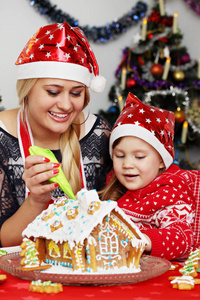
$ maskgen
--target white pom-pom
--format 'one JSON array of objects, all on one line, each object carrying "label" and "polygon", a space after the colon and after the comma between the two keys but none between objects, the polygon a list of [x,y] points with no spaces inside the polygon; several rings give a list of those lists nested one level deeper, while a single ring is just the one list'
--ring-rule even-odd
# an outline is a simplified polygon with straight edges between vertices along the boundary
[{"label": "white pom-pom", "polygon": [[104,88],[105,88],[106,80],[103,76],[97,76],[93,78],[91,82],[90,87],[93,92],[97,92],[98,93],[103,92]]}]

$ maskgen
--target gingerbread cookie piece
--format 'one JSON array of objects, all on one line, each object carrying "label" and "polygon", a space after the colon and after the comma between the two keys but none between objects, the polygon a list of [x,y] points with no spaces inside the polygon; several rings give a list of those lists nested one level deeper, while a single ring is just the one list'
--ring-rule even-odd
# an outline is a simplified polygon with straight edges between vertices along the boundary
[{"label": "gingerbread cookie piece", "polygon": [[44,293],[50,294],[62,292],[63,290],[62,284],[58,283],[53,283],[50,281],[46,281],[42,282],[41,280],[36,280],[38,281],[32,281],[29,287],[29,289],[31,292]]},{"label": "gingerbread cookie piece", "polygon": [[180,266],[178,265],[171,264],[171,266],[169,270],[174,270],[178,268]]},{"label": "gingerbread cookie piece", "polygon": [[88,214],[92,214],[93,215],[96,211],[100,209],[101,203],[98,201],[93,201],[89,204],[88,208],[88,212],[87,210]]},{"label": "gingerbread cookie piece", "polygon": [[72,207],[74,208],[69,208],[66,213],[66,215],[68,219],[68,220],[75,219],[78,214],[78,208],[76,207]]},{"label": "gingerbread cookie piece", "polygon": [[183,275],[188,276],[197,277],[198,275],[195,268],[193,266],[189,265],[185,265],[183,268],[179,269],[179,272]]},{"label": "gingerbread cookie piece", "polygon": [[174,289],[185,290],[190,290],[194,289],[195,283],[194,278],[191,276],[180,276],[182,277],[177,277],[173,280],[171,282],[172,286]]},{"label": "gingerbread cookie piece", "polygon": [[34,242],[29,239],[27,239],[25,238],[20,246],[22,250],[20,254],[20,255],[22,258],[20,262],[21,267],[16,268],[22,270],[26,271],[41,270],[47,269],[51,267],[51,265],[49,265],[41,263],[41,262],[38,256],[38,251],[37,251],[35,242]]},{"label": "gingerbread cookie piece", "polygon": [[55,232],[54,231],[59,229],[59,228],[63,227],[63,225],[61,221],[56,220],[55,222],[54,220],[54,223],[50,225],[51,231],[51,232]]},{"label": "gingerbread cookie piece", "polygon": [[7,276],[4,274],[0,274],[0,284],[1,284],[7,280]]},{"label": "gingerbread cookie piece", "polygon": [[53,217],[55,214],[53,211],[47,212],[46,210],[41,217],[42,220],[46,221]]}]

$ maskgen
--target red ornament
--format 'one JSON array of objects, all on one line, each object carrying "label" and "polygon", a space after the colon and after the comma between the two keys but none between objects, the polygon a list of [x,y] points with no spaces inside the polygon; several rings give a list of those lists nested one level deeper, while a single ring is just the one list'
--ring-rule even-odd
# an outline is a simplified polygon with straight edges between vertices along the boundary
[{"label": "red ornament", "polygon": [[157,64],[152,65],[151,70],[150,68],[151,74],[155,77],[159,77],[163,72],[163,68],[161,64],[155,63]]},{"label": "red ornament", "polygon": [[126,85],[128,89],[134,88],[137,84],[135,80],[132,78],[128,78],[126,82]]},{"label": "red ornament", "polygon": [[150,33],[148,34],[147,35],[147,39],[149,40],[153,38],[155,36],[151,33]]},{"label": "red ornament", "polygon": [[182,123],[185,119],[185,113],[179,106],[175,112],[174,111],[175,121],[178,123]]},{"label": "red ornament", "polygon": [[138,62],[140,65],[144,65],[145,63],[145,62],[142,56],[139,56],[138,58]]}]

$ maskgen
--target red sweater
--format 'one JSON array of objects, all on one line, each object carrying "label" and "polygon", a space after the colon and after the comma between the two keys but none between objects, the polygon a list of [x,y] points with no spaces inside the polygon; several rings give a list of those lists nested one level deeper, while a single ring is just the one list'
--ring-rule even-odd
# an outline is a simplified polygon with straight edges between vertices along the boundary
[{"label": "red sweater", "polygon": [[161,174],[151,183],[147,186],[137,191],[127,191],[125,195],[118,200],[118,206],[123,209],[126,214],[129,215],[132,221],[137,224],[141,231],[147,235],[152,240],[152,251],[150,255],[157,256],[171,260],[183,256],[191,251],[193,243],[193,232],[191,226],[194,216],[195,211],[193,194],[187,182],[186,171],[182,170],[181,171],[177,165],[172,165],[168,170]]}]

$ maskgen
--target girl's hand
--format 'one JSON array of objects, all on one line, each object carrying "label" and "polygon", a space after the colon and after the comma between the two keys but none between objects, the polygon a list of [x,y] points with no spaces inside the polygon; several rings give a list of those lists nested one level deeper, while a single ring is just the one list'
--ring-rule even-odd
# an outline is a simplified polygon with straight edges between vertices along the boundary
[{"label": "girl's hand", "polygon": [[48,159],[42,156],[34,155],[29,155],[25,160],[25,165],[24,172],[22,177],[25,182],[25,183],[31,194],[31,200],[35,202],[43,204],[45,203],[46,204],[50,201],[51,197],[51,192],[58,187],[58,183],[50,183],[48,180],[59,173],[59,171],[57,168],[61,165],[57,163],[50,163]]},{"label": "girl's hand", "polygon": [[152,251],[152,244],[151,240],[147,235],[143,233],[143,234],[147,240],[148,241],[148,245],[145,246],[145,251],[150,252]]}]

